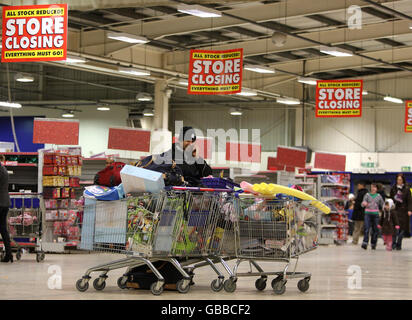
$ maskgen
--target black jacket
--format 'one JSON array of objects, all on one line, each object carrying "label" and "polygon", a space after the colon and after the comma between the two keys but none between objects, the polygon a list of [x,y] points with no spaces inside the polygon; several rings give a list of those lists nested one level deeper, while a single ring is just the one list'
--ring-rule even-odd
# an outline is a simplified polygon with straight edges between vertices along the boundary
[{"label": "black jacket", "polygon": [[386,235],[389,234],[394,234],[396,230],[395,226],[399,225],[398,217],[394,209],[392,209],[388,211],[384,210],[383,211],[380,217],[379,222],[382,228],[382,234]]},{"label": "black jacket", "polygon": [[362,221],[364,220],[364,216],[365,208],[364,209],[361,205],[364,197],[368,192],[369,191],[365,188],[358,190],[357,195],[355,199],[354,210],[352,216],[352,220],[357,221]]},{"label": "black jacket", "polygon": [[410,186],[406,185],[401,189],[399,197],[397,197],[398,190],[397,189],[397,185],[394,185],[391,190],[390,194],[390,198],[392,198],[395,204],[395,210],[399,221],[400,229],[409,233],[410,233],[410,218],[407,211],[412,211],[412,199],[411,195]]},{"label": "black jacket", "polygon": [[0,164],[0,207],[5,207],[9,208],[10,204],[10,199],[8,189],[8,173],[6,168]]},{"label": "black jacket", "polygon": [[181,169],[184,178],[186,182],[188,182],[190,186],[202,186],[200,179],[207,176],[211,175],[212,171],[211,167],[207,164],[205,160],[199,157],[194,163],[187,163],[186,159],[185,159],[183,150],[181,149],[179,145],[174,143],[171,149],[162,154],[161,156],[167,158],[171,157],[175,162],[177,166]]}]

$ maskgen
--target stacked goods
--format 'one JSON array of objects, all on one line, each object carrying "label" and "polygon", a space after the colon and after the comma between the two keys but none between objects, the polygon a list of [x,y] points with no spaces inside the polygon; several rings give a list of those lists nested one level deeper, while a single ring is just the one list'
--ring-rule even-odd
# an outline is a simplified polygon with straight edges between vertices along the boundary
[{"label": "stacked goods", "polygon": [[73,155],[56,152],[44,153],[43,160],[44,165],[42,170],[43,192],[45,211],[45,218],[46,222],[50,222],[50,228],[53,230],[54,242],[56,238],[62,237],[66,242],[71,241],[78,240],[80,236],[79,223],[82,218],[82,212],[76,201],[76,188],[80,188],[80,180],[82,160],[81,155]]}]

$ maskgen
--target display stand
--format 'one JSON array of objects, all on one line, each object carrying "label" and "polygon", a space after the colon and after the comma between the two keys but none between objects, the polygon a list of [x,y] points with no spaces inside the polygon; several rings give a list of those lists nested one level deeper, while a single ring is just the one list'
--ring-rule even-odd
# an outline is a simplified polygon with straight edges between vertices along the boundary
[{"label": "display stand", "polygon": [[43,226],[42,247],[44,251],[49,252],[61,253],[77,249],[80,239],[80,230],[82,218],[82,212],[78,207],[76,203],[81,194],[80,178],[81,174],[82,162],[81,155],[75,153],[63,153],[62,150],[39,150],[38,177],[38,181],[39,191],[43,196],[41,203],[41,209],[43,213]]},{"label": "display stand", "polygon": [[[323,174],[318,176],[318,195],[320,200],[328,205],[331,209],[331,213],[327,215],[324,214],[320,216],[319,225],[319,244],[345,244],[348,238],[348,219],[346,211],[344,211],[344,204],[348,199],[350,187],[350,175],[342,173],[334,173],[332,174]],[[338,204],[343,203],[343,206]]]}]

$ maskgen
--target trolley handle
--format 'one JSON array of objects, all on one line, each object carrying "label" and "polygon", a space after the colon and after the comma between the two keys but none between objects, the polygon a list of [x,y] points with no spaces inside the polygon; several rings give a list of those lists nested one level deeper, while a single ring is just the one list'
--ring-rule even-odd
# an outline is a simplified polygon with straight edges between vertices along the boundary
[{"label": "trolley handle", "polygon": [[173,189],[171,190],[186,191],[192,191],[211,192],[226,192],[230,193],[235,191],[231,189],[210,188],[196,187],[183,187],[175,186],[171,188]]}]

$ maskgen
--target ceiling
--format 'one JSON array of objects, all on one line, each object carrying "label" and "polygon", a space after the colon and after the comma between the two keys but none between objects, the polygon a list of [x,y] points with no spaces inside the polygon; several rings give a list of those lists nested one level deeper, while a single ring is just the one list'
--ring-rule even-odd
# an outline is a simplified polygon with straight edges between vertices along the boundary
[{"label": "ceiling", "polygon": [[[237,1],[163,1],[123,0],[117,1],[98,0],[68,1],[69,9],[69,35],[68,50],[70,54],[86,57],[87,63],[82,64],[40,63],[14,63],[9,66],[12,75],[20,70],[36,75],[36,82],[28,84],[11,83],[13,100],[34,104],[55,106],[64,102],[84,104],[113,103],[135,110],[145,108],[146,104],[135,101],[136,94],[141,91],[153,93],[153,83],[158,79],[167,79],[171,88],[175,90],[170,102],[172,107],[179,104],[203,102],[232,105],[238,102],[273,100],[276,96],[288,96],[303,99],[302,85],[295,80],[299,76],[308,76],[320,79],[336,79],[355,78],[374,79],[395,77],[400,73],[409,75],[412,70],[412,31],[409,27],[412,22],[412,0],[379,1],[375,0],[309,0]],[[187,77],[190,48],[223,49],[244,48],[244,62],[272,67],[276,70],[275,74],[264,75],[244,70],[243,87],[257,89],[260,95],[256,98],[241,98],[237,96],[203,97],[187,95],[178,80]],[[176,8],[181,3],[197,3],[222,12],[222,18],[200,18],[178,12]],[[107,38],[107,33],[112,31],[123,32],[146,37],[151,41],[144,45],[135,45]],[[360,6],[362,13],[362,29],[350,29],[347,24],[349,14],[347,8],[352,5]],[[152,72],[149,77],[137,77],[118,74],[118,65],[145,68]],[[322,44],[340,47],[353,53],[353,57],[335,57],[319,52]],[[6,64],[1,64],[0,87],[0,96],[7,96]],[[271,41],[274,31],[286,34],[286,42],[280,47]],[[33,4],[33,0],[20,0],[18,5]],[[2,5],[14,5],[12,0]],[[36,1],[40,4],[48,1]]]}]

